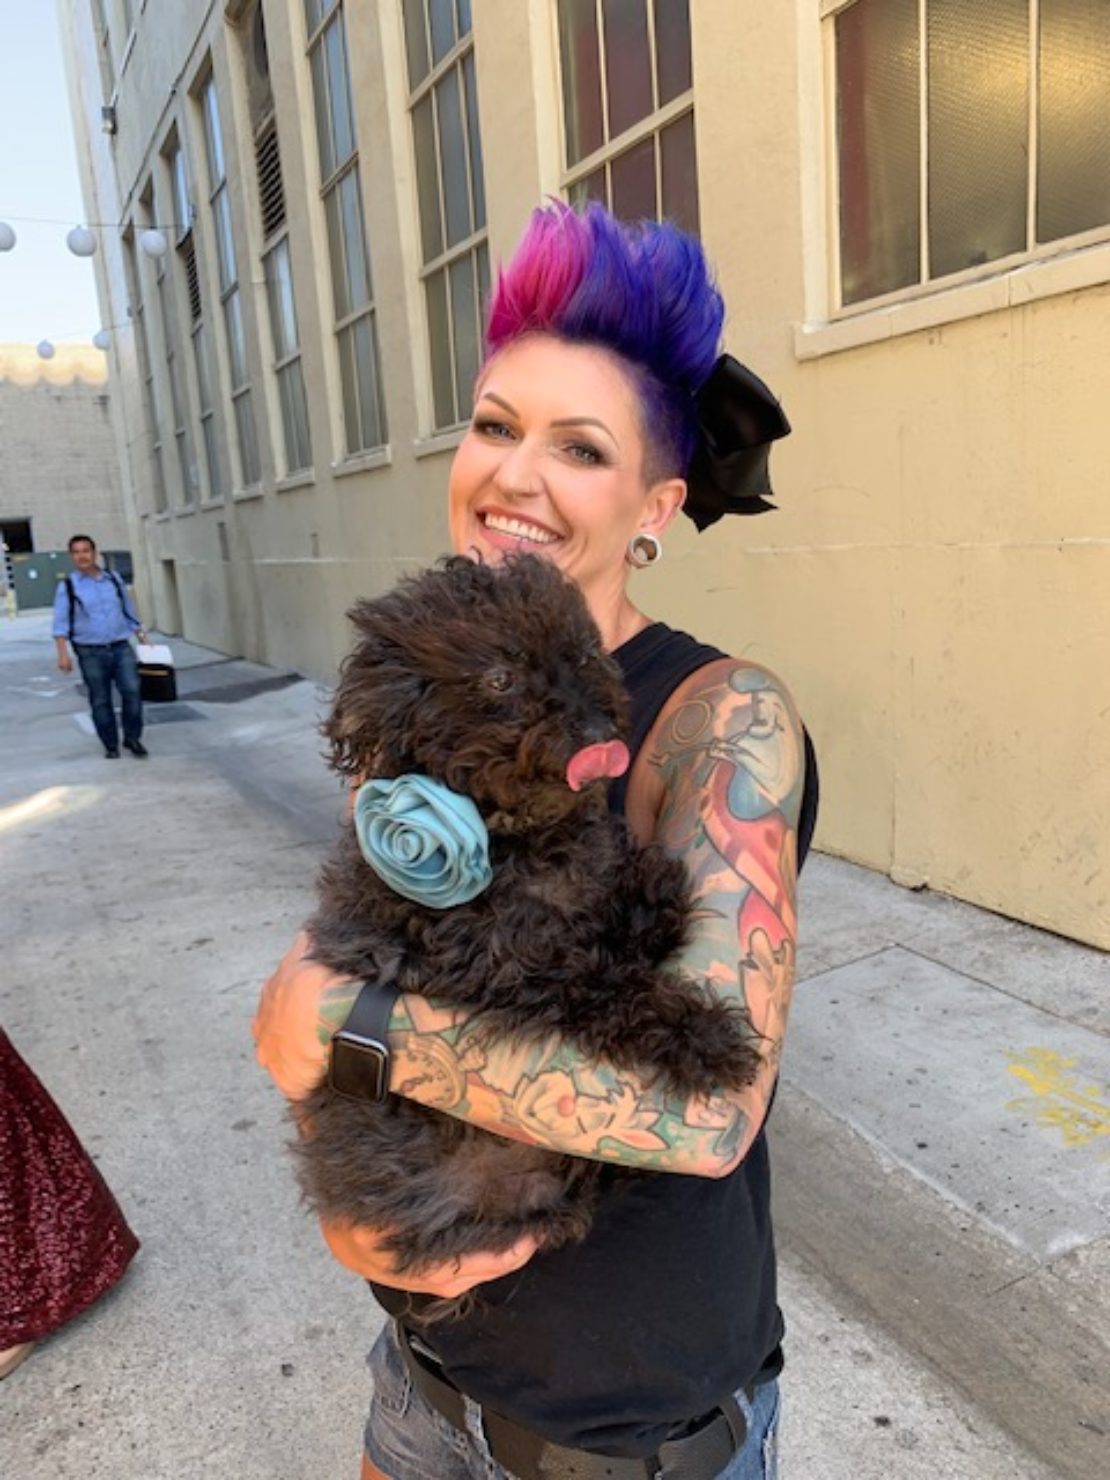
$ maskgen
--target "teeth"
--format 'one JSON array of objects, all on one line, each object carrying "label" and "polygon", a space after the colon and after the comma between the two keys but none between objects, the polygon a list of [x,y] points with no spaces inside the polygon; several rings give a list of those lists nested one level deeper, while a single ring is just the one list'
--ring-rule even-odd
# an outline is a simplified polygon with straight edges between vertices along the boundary
[{"label": "teeth", "polygon": [[487,528],[538,544],[549,544],[555,542],[558,536],[532,524],[513,518],[493,514],[489,514],[483,517]]}]

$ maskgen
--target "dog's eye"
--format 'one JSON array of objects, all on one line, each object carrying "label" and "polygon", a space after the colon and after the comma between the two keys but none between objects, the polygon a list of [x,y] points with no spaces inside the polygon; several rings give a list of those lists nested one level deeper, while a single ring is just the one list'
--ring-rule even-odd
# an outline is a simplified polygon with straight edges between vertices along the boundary
[{"label": "dog's eye", "polygon": [[485,685],[493,692],[497,694],[504,694],[509,692],[515,687],[517,680],[516,675],[504,668],[490,670],[485,676]]}]

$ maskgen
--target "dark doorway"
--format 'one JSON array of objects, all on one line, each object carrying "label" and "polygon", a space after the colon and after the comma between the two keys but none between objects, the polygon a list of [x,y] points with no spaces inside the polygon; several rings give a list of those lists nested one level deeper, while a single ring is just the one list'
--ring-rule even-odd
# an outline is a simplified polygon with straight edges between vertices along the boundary
[{"label": "dark doorway", "polygon": [[33,553],[34,549],[30,519],[19,519],[15,520],[0,520],[0,541],[6,546],[9,553],[16,554],[26,554]]}]

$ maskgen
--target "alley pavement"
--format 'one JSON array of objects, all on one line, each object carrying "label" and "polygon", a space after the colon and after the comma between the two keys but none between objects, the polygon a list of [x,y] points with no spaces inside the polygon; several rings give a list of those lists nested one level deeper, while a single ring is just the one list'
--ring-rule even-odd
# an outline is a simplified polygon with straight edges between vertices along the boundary
[{"label": "alley pavement", "polygon": [[[95,1156],[144,1246],[117,1290],[46,1342],[0,1388],[0,1477],[38,1480],[355,1480],[369,1384],[361,1359],[381,1320],[363,1285],[330,1260],[293,1187],[282,1102],[255,1064],[248,1026],[260,985],[311,908],[315,865],[340,822],[342,792],[323,764],[317,724],[324,697],[312,683],[172,640],[179,664],[179,702],[147,708],[149,760],[104,760],[75,680],[55,670],[47,616],[0,619],[0,1020]],[[782,1480],[1094,1480],[1110,1469],[1110,957],[934,894],[905,892],[877,874],[815,854],[802,879],[799,984],[771,1131],[787,1342]]]}]

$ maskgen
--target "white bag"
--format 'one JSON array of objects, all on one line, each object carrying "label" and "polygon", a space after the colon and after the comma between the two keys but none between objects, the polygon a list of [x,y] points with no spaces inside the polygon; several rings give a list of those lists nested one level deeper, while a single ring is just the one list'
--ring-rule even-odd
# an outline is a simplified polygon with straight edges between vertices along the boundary
[{"label": "white bag", "polygon": [[172,668],[175,666],[171,649],[166,645],[137,643],[137,656],[139,664],[146,664]]}]

